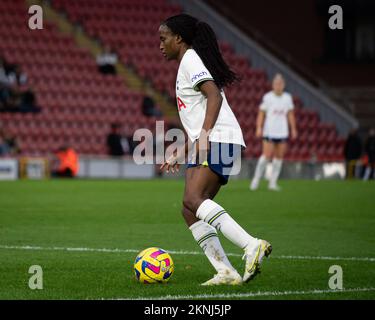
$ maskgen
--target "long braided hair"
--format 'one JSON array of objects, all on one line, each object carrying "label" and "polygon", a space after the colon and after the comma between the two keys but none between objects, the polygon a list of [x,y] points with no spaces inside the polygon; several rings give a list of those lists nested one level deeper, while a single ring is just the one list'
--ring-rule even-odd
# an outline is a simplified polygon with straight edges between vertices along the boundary
[{"label": "long braided hair", "polygon": [[204,64],[211,74],[212,75],[217,86],[221,89],[233,83],[234,81],[239,80],[238,76],[231,70],[224,60],[221,54],[215,33],[211,27],[206,23],[186,14],[180,14],[168,18],[161,24],[167,26],[175,35],[180,35],[183,41],[194,49],[202,60]]}]

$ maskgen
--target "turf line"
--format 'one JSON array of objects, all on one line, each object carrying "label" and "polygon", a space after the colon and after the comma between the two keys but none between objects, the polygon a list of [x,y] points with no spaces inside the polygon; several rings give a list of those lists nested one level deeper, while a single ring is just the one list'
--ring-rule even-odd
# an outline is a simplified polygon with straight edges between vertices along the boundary
[{"label": "turf line", "polygon": [[[147,297],[125,298],[120,298],[108,299],[111,300],[172,300],[195,299],[221,299],[226,298],[230,299],[237,298],[265,297],[270,296],[279,296],[302,295],[316,295],[323,294],[340,293],[363,292],[375,291],[375,288],[371,287],[367,288],[351,288],[339,290],[328,290],[316,289],[304,291],[263,291],[243,293],[231,293],[233,294],[225,293],[211,294],[189,295],[169,295],[153,297]],[[102,300],[106,300],[104,297]]]},{"label": "turf line", "polygon": [[[8,245],[0,245],[0,249],[17,250],[24,250],[47,251],[57,251],[80,252],[95,252],[118,253],[138,253],[142,250],[136,249],[98,248],[76,247],[50,247],[32,246],[26,245],[22,246]],[[342,257],[320,256],[303,256],[281,255],[277,256],[273,255],[269,257],[272,259],[295,260],[326,260],[349,261],[358,261],[375,262],[375,258],[371,257]],[[181,255],[203,255],[203,252],[197,251],[167,250],[170,254]],[[242,256],[241,254],[231,253],[227,253],[227,256]]]}]

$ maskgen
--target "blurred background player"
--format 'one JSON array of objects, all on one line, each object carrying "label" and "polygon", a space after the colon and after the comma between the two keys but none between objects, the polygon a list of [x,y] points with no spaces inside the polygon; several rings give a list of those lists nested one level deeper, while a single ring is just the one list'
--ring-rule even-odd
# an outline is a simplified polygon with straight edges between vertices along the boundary
[{"label": "blurred background player", "polygon": [[263,138],[263,145],[262,154],[257,163],[254,176],[250,185],[250,190],[256,190],[263,175],[268,162],[272,160],[272,171],[268,189],[277,191],[281,188],[276,184],[282,167],[283,158],[286,152],[289,133],[288,123],[290,126],[292,139],[297,139],[297,134],[296,123],[293,110],[294,108],[292,97],[289,93],[285,92],[285,80],[281,74],[276,74],[272,82],[272,90],[264,95],[261,103],[256,122],[256,138]]},{"label": "blurred background player", "polygon": [[[201,285],[237,285],[250,280],[258,273],[263,258],[271,253],[272,247],[268,242],[251,236],[228,214],[226,210],[213,200],[220,188],[228,182],[229,176],[229,170],[241,153],[241,146],[245,146],[241,129],[226,99],[223,88],[237,80],[236,74],[232,72],[223,59],[219,49],[215,33],[208,24],[186,14],[169,17],[159,28],[160,38],[160,49],[167,60],[177,60],[179,64],[176,86],[179,114],[182,123],[190,141],[193,145],[193,154],[189,160],[185,176],[185,188],[182,212],[185,220],[195,239],[217,272],[215,276]],[[222,247],[216,231],[220,230],[227,239],[244,250],[244,257],[246,264],[244,275],[241,277],[228,259]],[[184,160],[188,150],[188,141],[183,149],[170,157],[161,167],[174,172]],[[222,149],[230,151],[231,163],[224,163]]]}]

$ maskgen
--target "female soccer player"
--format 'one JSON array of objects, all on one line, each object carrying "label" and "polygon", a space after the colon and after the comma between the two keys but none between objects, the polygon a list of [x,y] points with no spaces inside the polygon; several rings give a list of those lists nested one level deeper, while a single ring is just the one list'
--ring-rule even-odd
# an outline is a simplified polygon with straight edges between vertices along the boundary
[{"label": "female soccer player", "polygon": [[272,172],[268,187],[270,190],[279,191],[280,187],[276,184],[281,171],[282,163],[287,147],[287,142],[289,134],[288,122],[291,128],[291,138],[296,140],[297,134],[296,124],[293,109],[294,107],[292,98],[290,94],[284,91],[285,85],[285,80],[281,74],[276,74],[273,80],[272,85],[273,90],[264,95],[257,118],[256,125],[256,137],[260,138],[263,137],[263,149],[261,157],[258,160],[254,176],[250,185],[250,190],[256,190],[263,175],[268,162],[273,158],[272,163]]},{"label": "female soccer player", "polygon": [[[215,276],[201,285],[212,285],[227,284],[236,285],[251,280],[258,272],[263,258],[271,253],[272,247],[267,241],[255,238],[250,235],[228,214],[226,210],[213,200],[222,185],[227,183],[229,176],[228,170],[233,165],[233,161],[240,156],[241,146],[245,146],[241,129],[226,99],[223,88],[236,80],[236,76],[229,68],[222,58],[214,32],[208,24],[186,14],[169,17],[159,27],[160,41],[160,50],[167,60],[178,60],[179,66],[176,83],[176,93],[180,118],[189,139],[193,146],[193,154],[189,160],[186,172],[182,214],[194,237],[217,272]],[[221,231],[225,237],[244,250],[244,257],[246,265],[244,274],[242,278],[229,261],[219,241],[216,229]],[[189,148],[189,140],[182,151],[175,153],[160,167],[168,172],[178,170],[179,164],[183,163]],[[226,161],[223,156],[226,150],[231,161]]]}]

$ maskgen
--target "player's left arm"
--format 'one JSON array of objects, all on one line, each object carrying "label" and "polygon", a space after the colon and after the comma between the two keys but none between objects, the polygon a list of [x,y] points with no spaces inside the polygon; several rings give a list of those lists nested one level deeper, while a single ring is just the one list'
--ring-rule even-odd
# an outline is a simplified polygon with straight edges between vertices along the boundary
[{"label": "player's left arm", "polygon": [[294,141],[296,139],[298,135],[297,130],[295,117],[293,109],[291,110],[289,110],[287,116],[289,125],[291,129],[291,137]]},{"label": "player's left arm", "polygon": [[219,115],[223,100],[223,98],[218,87],[216,85],[214,81],[209,80],[202,83],[199,88],[202,93],[207,99],[207,103],[206,112],[198,144],[199,144],[199,149],[204,150],[208,150],[209,146],[209,135],[215,124]]},{"label": "player's left arm", "polygon": [[184,161],[188,152],[189,144],[189,140],[187,139],[183,147],[184,148],[179,148],[176,150],[174,152],[166,161],[164,161],[160,168],[161,171],[165,170],[168,174],[170,170],[172,173],[179,172],[180,163],[184,163]]}]

